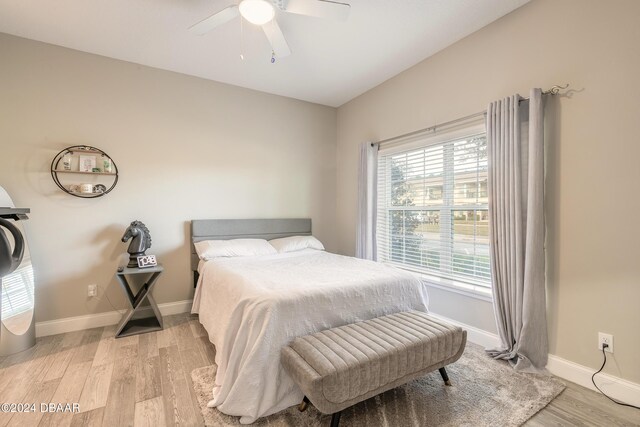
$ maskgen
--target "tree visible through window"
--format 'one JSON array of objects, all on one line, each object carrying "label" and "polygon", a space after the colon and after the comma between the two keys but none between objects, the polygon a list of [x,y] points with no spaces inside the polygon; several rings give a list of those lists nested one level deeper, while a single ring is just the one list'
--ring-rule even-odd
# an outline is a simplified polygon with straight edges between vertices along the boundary
[{"label": "tree visible through window", "polygon": [[377,231],[379,260],[403,266],[436,276],[488,287],[490,282],[488,227],[487,168],[486,138],[483,133],[474,136],[404,152],[379,156],[378,199],[378,218]]}]

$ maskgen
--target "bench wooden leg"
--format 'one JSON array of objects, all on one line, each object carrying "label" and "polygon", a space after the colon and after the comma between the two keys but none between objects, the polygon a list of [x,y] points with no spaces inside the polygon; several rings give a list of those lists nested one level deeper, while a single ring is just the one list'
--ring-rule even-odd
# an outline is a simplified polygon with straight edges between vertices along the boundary
[{"label": "bench wooden leg", "polygon": [[332,416],[330,427],[338,427],[339,425],[341,414],[341,412],[336,412],[338,413],[334,413]]},{"label": "bench wooden leg", "polygon": [[298,406],[298,410],[301,412],[304,412],[308,407],[309,402],[310,403],[309,399],[305,396],[304,395],[303,400]]},{"label": "bench wooden leg", "polygon": [[445,384],[445,385],[450,386],[452,385],[447,373],[445,367],[441,367],[443,368],[439,368],[439,371],[443,380]]}]

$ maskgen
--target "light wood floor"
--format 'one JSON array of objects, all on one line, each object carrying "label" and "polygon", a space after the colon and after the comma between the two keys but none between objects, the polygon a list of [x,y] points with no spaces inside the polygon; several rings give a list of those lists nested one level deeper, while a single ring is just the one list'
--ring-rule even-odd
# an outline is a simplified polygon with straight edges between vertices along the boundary
[{"label": "light wood floor", "polygon": [[[0,426],[150,426],[198,426],[204,423],[193,391],[190,374],[193,369],[213,364],[215,351],[196,317],[184,314],[165,317],[165,330],[126,338],[114,339],[115,326],[99,328],[40,338],[34,348],[21,353],[0,359],[0,402],[31,403],[49,402],[66,403],[79,402],[81,413],[0,413]],[[597,393],[570,383],[568,388],[548,406],[528,422],[526,426],[619,426],[640,425],[640,411],[616,406]]]}]

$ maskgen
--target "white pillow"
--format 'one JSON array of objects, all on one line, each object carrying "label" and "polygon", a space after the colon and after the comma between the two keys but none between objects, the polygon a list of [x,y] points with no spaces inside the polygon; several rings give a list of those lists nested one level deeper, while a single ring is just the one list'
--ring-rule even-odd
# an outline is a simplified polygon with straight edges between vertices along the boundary
[{"label": "white pillow", "polygon": [[205,260],[209,260],[220,257],[236,257],[277,254],[277,251],[265,239],[233,239],[231,240],[210,240],[198,242],[194,244],[197,253],[200,259]]},{"label": "white pillow", "polygon": [[270,244],[276,249],[278,253],[282,253],[298,251],[306,249],[324,250],[325,249],[323,245],[319,240],[312,236],[294,236],[290,237],[275,239],[269,241]]}]

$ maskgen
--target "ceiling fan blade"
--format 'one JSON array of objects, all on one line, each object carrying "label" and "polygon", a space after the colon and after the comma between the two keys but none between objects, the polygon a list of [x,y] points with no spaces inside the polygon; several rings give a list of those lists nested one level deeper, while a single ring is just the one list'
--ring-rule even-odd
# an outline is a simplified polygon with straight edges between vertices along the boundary
[{"label": "ceiling fan blade", "polygon": [[351,6],[349,4],[326,0],[288,0],[286,8],[286,12],[322,18],[326,18],[339,21],[346,21],[349,15]]},{"label": "ceiling fan blade", "polygon": [[281,58],[290,55],[291,51],[281,30],[275,19],[262,26],[262,27],[266,36],[269,41],[276,56]]},{"label": "ceiling fan blade", "polygon": [[238,5],[231,5],[220,11],[208,17],[197,23],[189,28],[189,31],[199,35],[203,35],[212,30],[218,26],[223,24],[233,19],[239,15]]}]

